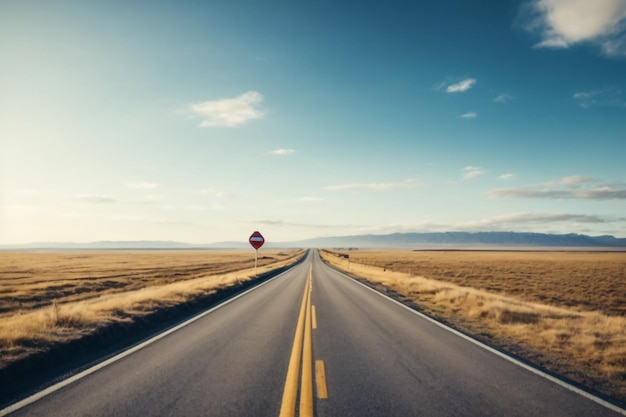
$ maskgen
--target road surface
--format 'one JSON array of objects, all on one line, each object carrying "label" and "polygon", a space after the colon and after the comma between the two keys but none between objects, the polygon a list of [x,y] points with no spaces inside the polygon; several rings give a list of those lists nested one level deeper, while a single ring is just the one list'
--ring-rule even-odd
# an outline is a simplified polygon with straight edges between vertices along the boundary
[{"label": "road surface", "polygon": [[340,416],[570,416],[625,416],[624,410],[612,409],[542,377],[441,327],[322,264],[316,251],[311,251],[307,260],[278,277],[159,339],[53,392],[10,409],[0,410],[0,415],[22,416],[87,416],[102,417],[125,416],[289,416],[293,415]]}]

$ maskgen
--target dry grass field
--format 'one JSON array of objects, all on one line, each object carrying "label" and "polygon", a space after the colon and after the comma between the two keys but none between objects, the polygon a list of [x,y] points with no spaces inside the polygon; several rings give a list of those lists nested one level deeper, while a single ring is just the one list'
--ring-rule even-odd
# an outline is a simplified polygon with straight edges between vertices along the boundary
[{"label": "dry grass field", "polygon": [[[97,251],[80,252],[0,252],[0,369],[12,362],[44,349],[51,343],[62,343],[77,339],[114,323],[131,322],[133,318],[148,315],[162,308],[185,302],[254,277],[254,253],[250,251]],[[293,263],[304,253],[300,250],[262,250],[259,257],[258,274]]]},{"label": "dry grass field", "polygon": [[[411,302],[427,313],[440,318],[460,329],[556,372],[626,402],[626,253],[582,252],[496,252],[474,251],[360,251],[321,251],[323,258],[329,263],[398,294],[400,298]],[[340,253],[349,256],[349,260],[336,256]]]}]

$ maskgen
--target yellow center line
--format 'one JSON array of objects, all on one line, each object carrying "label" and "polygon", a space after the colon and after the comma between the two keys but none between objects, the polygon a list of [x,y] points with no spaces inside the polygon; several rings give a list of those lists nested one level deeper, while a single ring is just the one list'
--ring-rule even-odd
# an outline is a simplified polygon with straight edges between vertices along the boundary
[{"label": "yellow center line", "polygon": [[[305,285],[303,297],[287,373],[279,417],[294,417],[296,412],[296,403],[298,395],[298,383],[300,380],[299,400],[299,417],[313,417],[314,413],[313,390],[313,374],[312,329],[317,327],[317,323],[315,306],[311,305],[312,279],[312,266],[311,264]],[[315,368],[316,385],[318,393],[318,398],[327,398],[327,392],[324,366],[323,361],[316,361]]]},{"label": "yellow center line", "polygon": [[302,373],[300,397],[299,417],[313,417],[313,397],[312,374],[312,369],[313,365],[312,360],[312,331],[311,308],[311,294],[309,290],[307,301],[304,335],[304,341],[302,363]]},{"label": "yellow center line", "polygon": [[324,360],[316,360],[315,365],[316,374],[317,396],[320,399],[327,399],[328,395],[326,381],[326,376],[324,364]]},{"label": "yellow center line", "polygon": [[294,417],[298,390],[298,385],[300,362],[302,351],[303,336],[306,312],[310,297],[310,272],[305,287],[293,345],[289,362],[287,375],[281,404],[280,417]]}]

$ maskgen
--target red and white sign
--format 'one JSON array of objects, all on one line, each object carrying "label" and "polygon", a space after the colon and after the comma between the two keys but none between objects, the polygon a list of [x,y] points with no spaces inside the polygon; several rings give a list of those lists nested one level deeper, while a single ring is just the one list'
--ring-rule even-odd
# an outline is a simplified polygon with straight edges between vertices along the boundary
[{"label": "red and white sign", "polygon": [[256,231],[254,232],[253,232],[249,239],[249,242],[255,250],[256,250],[260,249],[263,245],[265,241],[263,236],[262,236],[260,232]]}]

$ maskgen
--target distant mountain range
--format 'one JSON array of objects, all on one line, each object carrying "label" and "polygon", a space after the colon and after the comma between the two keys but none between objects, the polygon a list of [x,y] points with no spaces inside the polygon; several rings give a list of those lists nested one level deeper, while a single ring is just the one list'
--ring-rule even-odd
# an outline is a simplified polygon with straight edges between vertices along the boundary
[{"label": "distant mountain range", "polygon": [[[33,250],[40,249],[63,250],[74,249],[97,250],[105,250],[112,249],[122,250],[126,249],[131,250],[158,250],[175,249],[179,250],[186,249],[190,250],[199,249],[218,249],[231,248],[235,249],[252,248],[248,242],[223,242],[207,244],[192,244],[183,242],[171,241],[159,241],[115,241],[77,242],[40,242],[18,245],[4,245],[0,244],[0,249],[16,249]],[[266,246],[277,246],[271,244]]]},{"label": "distant mountain range", "polygon": [[312,239],[300,242],[305,246],[312,247],[356,247],[363,248],[386,247],[423,247],[427,246],[440,247],[457,247],[461,248],[474,247],[589,247],[597,248],[604,247],[626,247],[626,238],[616,238],[610,235],[598,236],[591,236],[579,234],[556,234],[505,232],[438,232],[436,233],[398,233],[383,235],[361,235]]},{"label": "distant mountain range", "polygon": [[[292,242],[269,242],[263,247],[270,248],[298,247],[343,248],[459,248],[538,247],[555,247],[626,248],[626,238],[617,238],[611,235],[591,236],[580,234],[554,234],[507,232],[440,232],[436,233],[398,233],[383,235],[360,235],[316,238]],[[41,249],[85,249],[89,250],[108,249],[145,249],[149,250],[170,249],[217,249],[221,248],[244,249],[251,249],[248,241],[232,242],[221,242],[209,244],[193,244],[171,241],[101,241],[88,243],[56,242],[43,242],[18,245],[0,245],[0,249],[26,250]]]}]

